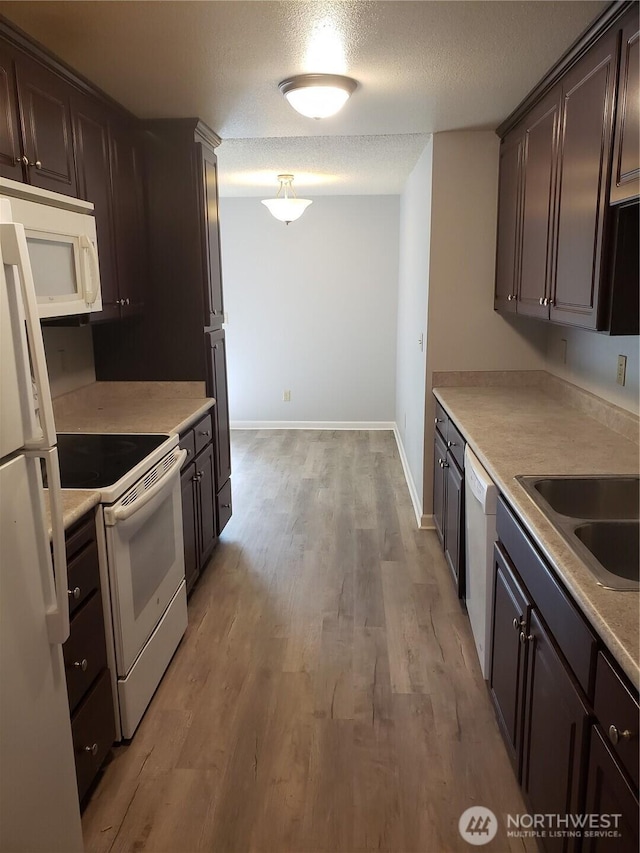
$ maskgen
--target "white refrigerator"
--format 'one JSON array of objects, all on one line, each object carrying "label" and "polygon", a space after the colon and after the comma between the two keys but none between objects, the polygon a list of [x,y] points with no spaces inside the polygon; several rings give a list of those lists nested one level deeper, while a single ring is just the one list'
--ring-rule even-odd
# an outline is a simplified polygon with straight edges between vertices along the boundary
[{"label": "white refrigerator", "polygon": [[[62,647],[69,632],[67,578],[56,436],[42,338],[23,225],[9,223],[5,212],[0,217],[0,852],[14,853],[80,853],[83,848],[70,719]],[[53,562],[45,512],[42,466],[46,468],[52,519]]]}]

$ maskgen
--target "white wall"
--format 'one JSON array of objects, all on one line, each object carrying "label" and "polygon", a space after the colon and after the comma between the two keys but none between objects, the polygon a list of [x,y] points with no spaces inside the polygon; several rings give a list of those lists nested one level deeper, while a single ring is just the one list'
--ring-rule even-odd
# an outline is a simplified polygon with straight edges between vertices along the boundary
[{"label": "white wall", "polygon": [[[395,418],[404,453],[407,477],[417,515],[421,517],[423,510],[424,425],[425,417],[427,305],[429,272],[431,215],[432,165],[433,144],[431,138],[406,183],[400,202],[397,349]],[[423,335],[423,346],[417,343]]]},{"label": "white wall", "polygon": [[[299,220],[287,225],[274,219],[258,199],[224,198],[220,201],[222,262],[227,330],[229,401],[231,424],[250,422],[392,422],[394,418],[399,196],[324,196],[318,197]],[[283,390],[291,390],[291,402],[283,402]]]},{"label": "white wall", "polygon": [[[610,336],[568,327],[550,326],[548,330],[547,347],[547,370],[565,380],[581,387],[612,403],[637,414],[639,409],[640,363],[639,336]],[[622,387],[616,383],[617,355],[627,355],[626,384]],[[566,363],[565,359],[565,345],[562,340],[566,341]]]},{"label": "white wall", "polygon": [[434,371],[501,370],[545,370],[546,325],[521,318],[507,319],[493,311],[499,138],[493,132],[462,131],[435,134],[433,138],[433,179],[431,217],[431,243],[428,306],[426,415],[424,498],[425,512],[431,513],[433,468],[432,453],[434,408],[431,377]]}]

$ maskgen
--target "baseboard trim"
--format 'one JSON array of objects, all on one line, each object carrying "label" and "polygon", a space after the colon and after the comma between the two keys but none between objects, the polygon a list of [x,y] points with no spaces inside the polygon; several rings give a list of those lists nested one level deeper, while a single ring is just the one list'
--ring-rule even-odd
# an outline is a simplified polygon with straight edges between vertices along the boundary
[{"label": "baseboard trim", "polygon": [[355,430],[361,431],[381,430],[392,431],[396,428],[394,422],[376,421],[372,422],[330,421],[232,421],[229,429],[246,430],[282,430],[286,429],[309,430]]},{"label": "baseboard trim", "polygon": [[421,529],[435,530],[435,524],[433,515],[422,515],[421,524]]},{"label": "baseboard trim", "polygon": [[394,423],[393,430],[400,457],[402,466],[416,518],[417,526],[421,529],[423,519],[422,506],[414,480],[410,470],[406,454],[397,424]]}]

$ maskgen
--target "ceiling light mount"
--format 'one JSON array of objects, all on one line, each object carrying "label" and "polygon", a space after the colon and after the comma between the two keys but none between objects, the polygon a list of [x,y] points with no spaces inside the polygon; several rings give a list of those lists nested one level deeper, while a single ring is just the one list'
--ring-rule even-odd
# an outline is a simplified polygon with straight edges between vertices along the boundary
[{"label": "ceiling light mount", "polygon": [[305,116],[318,119],[328,117],[338,112],[358,86],[357,81],[346,76],[333,74],[304,74],[287,78],[279,83],[279,89],[289,102],[293,108]]},{"label": "ceiling light mount", "polygon": [[278,174],[278,180],[280,184],[276,197],[273,199],[262,200],[262,202],[269,210],[275,218],[288,224],[300,218],[308,206],[312,204],[312,200],[297,198],[293,185],[294,176],[291,174]]}]

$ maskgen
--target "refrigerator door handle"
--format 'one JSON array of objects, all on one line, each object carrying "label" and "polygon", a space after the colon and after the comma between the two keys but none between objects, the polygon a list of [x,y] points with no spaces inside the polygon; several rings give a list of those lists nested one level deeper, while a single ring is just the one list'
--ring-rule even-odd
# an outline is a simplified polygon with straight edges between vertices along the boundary
[{"label": "refrigerator door handle", "polygon": [[57,447],[46,450],[30,450],[25,452],[25,456],[43,459],[45,463],[51,520],[53,560],[53,588],[55,592],[53,601],[48,601],[46,605],[46,622],[50,644],[63,644],[70,634],[68,595],[68,582],[65,537],[63,519],[62,495]]},{"label": "refrigerator door handle", "polygon": [[30,262],[27,243],[23,225],[18,223],[2,223],[0,227],[0,238],[2,242],[2,252],[4,263],[17,267],[19,278],[26,323],[27,337],[39,403],[40,421],[43,433],[43,439],[25,442],[25,447],[29,449],[37,447],[45,448],[54,446],[57,440],[43,341],[38,312],[35,288]]}]

